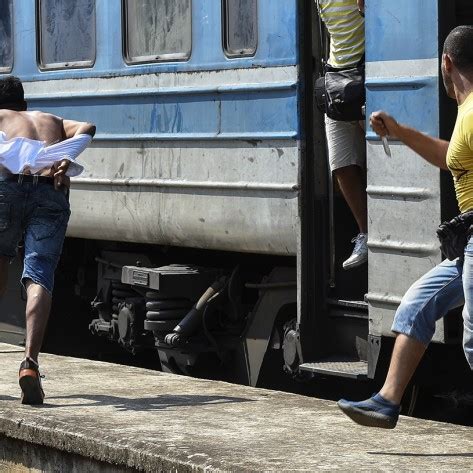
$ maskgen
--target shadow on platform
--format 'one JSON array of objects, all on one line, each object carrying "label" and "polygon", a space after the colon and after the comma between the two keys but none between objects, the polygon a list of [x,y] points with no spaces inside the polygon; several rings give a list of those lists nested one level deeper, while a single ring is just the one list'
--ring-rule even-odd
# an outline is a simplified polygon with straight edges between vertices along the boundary
[{"label": "shadow on platform", "polygon": [[[222,396],[179,395],[162,395],[148,398],[144,397],[140,398],[128,398],[104,395],[69,395],[65,396],[56,396],[47,398],[45,403],[41,408],[60,408],[81,407],[104,406],[111,406],[120,411],[156,411],[166,409],[180,408],[187,406],[205,406],[231,403],[256,402],[252,399]],[[50,402],[57,400],[83,400],[84,402],[69,403],[61,404],[54,404]]]},{"label": "shadow on platform", "polygon": [[407,457],[464,457],[469,458],[469,457],[473,458],[473,453],[418,453],[414,453],[408,452],[410,453],[394,452],[366,452],[370,455],[396,456]]}]

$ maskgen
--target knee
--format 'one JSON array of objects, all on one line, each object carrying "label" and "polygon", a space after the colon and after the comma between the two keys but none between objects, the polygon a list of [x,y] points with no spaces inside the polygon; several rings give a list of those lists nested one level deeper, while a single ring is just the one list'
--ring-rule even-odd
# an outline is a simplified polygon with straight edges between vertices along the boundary
[{"label": "knee", "polygon": [[30,279],[27,279],[24,283],[26,288],[27,296],[26,314],[28,318],[28,316],[37,315],[42,313],[46,310],[50,310],[48,308],[51,302],[51,294],[42,286],[38,284]]},{"label": "knee", "polygon": [[392,327],[392,331],[396,333],[402,334],[415,339],[426,346],[429,344],[435,332],[436,322],[433,312],[425,309],[427,308],[418,304],[405,296],[397,310],[395,315]]}]

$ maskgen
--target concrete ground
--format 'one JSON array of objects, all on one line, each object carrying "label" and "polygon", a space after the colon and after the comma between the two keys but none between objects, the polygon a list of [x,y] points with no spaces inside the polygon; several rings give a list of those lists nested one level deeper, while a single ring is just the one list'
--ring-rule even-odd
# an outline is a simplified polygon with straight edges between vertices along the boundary
[{"label": "concrete ground", "polygon": [[250,471],[287,470],[296,471],[333,470],[442,470],[471,471],[473,466],[473,428],[402,417],[395,431],[362,428],[349,421],[332,402],[307,397],[173,375],[120,365],[42,354],[41,365],[45,377],[46,404],[41,407],[21,406],[16,374],[23,354],[17,347],[0,344],[1,381],[0,390],[0,444],[8,438],[35,444],[35,452],[42,446],[114,465],[150,471],[198,471],[203,470]]}]

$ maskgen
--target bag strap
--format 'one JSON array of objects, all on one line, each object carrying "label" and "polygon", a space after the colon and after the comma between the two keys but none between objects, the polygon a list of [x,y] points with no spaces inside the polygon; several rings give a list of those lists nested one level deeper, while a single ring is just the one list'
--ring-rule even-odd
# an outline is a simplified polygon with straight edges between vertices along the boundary
[{"label": "bag strap", "polygon": [[324,38],[322,21],[321,16],[320,0],[316,0],[317,10],[318,25],[319,35],[319,41],[320,49],[322,53],[320,57],[321,67],[321,72],[323,75],[325,68],[325,66],[327,62],[327,58],[325,58],[323,53],[326,51]]},{"label": "bag strap", "polygon": [[365,51],[356,65],[356,67],[359,67],[363,65],[365,61]]}]

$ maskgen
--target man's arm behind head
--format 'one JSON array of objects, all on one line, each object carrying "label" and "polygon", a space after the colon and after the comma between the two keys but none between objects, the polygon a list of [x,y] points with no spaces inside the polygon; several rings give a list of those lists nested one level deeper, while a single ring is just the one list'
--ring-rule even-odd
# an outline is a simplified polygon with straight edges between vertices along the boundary
[{"label": "man's arm behind head", "polygon": [[68,120],[64,119],[63,124],[64,135],[66,139],[82,134],[87,134],[93,137],[96,131],[96,127],[94,124],[86,122],[80,122],[72,120]]}]

